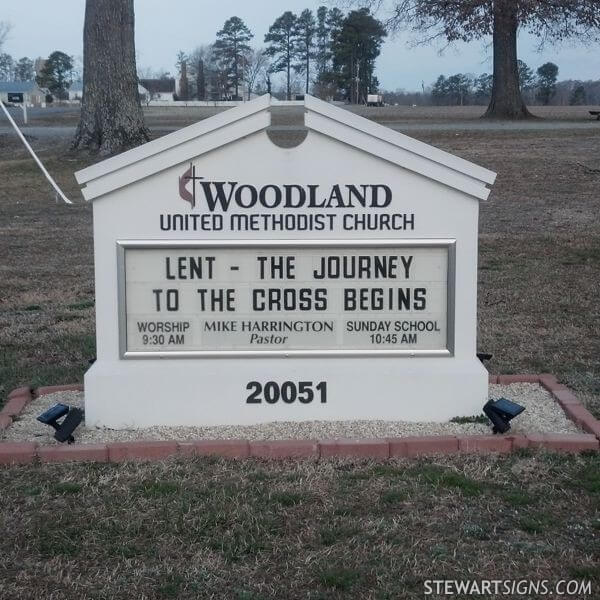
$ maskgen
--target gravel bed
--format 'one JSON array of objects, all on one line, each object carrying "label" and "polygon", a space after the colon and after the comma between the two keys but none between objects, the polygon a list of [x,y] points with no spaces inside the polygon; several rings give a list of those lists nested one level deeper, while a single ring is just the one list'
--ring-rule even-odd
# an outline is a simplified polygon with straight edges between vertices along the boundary
[{"label": "gravel bed", "polygon": [[[491,427],[480,423],[451,423],[387,421],[370,420],[366,421],[331,421],[275,422],[246,426],[174,427],[155,427],[140,429],[115,430],[104,428],[89,428],[82,425],[75,432],[76,440],[81,443],[98,443],[141,439],[164,440],[215,439],[248,439],[252,440],[277,439],[317,439],[391,437],[418,435],[470,435],[491,433]],[[537,384],[529,383],[516,383],[508,385],[489,385],[489,398],[505,397],[525,406],[526,410],[513,421],[511,433],[576,433],[580,431],[565,415],[561,408],[547,391]],[[61,392],[43,396],[30,403],[20,417],[6,430],[0,433],[0,441],[35,441],[41,444],[56,444],[51,428],[38,422],[35,417],[58,402],[83,408],[84,396],[83,392]]]}]

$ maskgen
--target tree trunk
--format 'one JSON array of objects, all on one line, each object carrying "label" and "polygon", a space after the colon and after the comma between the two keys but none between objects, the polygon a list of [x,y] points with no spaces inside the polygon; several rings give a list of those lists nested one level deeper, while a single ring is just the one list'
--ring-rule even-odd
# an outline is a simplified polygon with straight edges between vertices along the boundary
[{"label": "tree trunk", "polygon": [[149,133],[145,126],[138,90],[135,56],[133,0],[86,0],[84,31],[84,59],[83,92],[80,121],[72,145],[72,149],[87,149],[99,152],[104,155],[116,153],[149,141]]},{"label": "tree trunk", "polygon": [[287,40],[286,56],[287,60],[287,83],[286,98],[288,101],[291,100],[290,71],[291,57],[290,43],[291,44],[290,36],[288,33]]},{"label": "tree trunk", "polygon": [[238,59],[237,44],[234,40],[234,67],[235,89],[235,100],[237,100],[239,91],[238,88]]},{"label": "tree trunk", "polygon": [[494,64],[493,83],[491,101],[483,118],[504,119],[524,119],[533,117],[527,108],[521,95],[517,59],[517,40],[518,18],[517,0],[493,0],[493,60]]},{"label": "tree trunk", "polygon": [[198,100],[206,100],[206,88],[204,66],[204,61],[200,58],[198,62],[197,73],[197,94]]},{"label": "tree trunk", "polygon": [[309,90],[309,82],[310,62],[310,53],[309,55],[310,49],[311,48],[307,47],[306,69],[306,88],[305,92],[308,96]]},{"label": "tree trunk", "polygon": [[180,86],[180,100],[187,101],[189,98],[188,82],[187,75],[187,65],[185,60],[181,63]]}]

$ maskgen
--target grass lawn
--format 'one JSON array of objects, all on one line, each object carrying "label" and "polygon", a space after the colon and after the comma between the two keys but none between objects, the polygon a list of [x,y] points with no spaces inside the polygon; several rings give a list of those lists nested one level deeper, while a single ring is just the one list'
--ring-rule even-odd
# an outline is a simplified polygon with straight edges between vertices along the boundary
[{"label": "grass lawn", "polygon": [[262,598],[422,598],[425,580],[456,579],[575,579],[590,581],[596,598],[600,592],[600,462],[598,455],[569,456],[523,453],[506,457],[457,457],[445,459],[375,462],[299,462],[233,461],[203,459],[147,464],[105,465],[41,465],[0,469],[0,554],[1,598],[50,598],[53,591],[64,599],[195,598],[257,599]]}]

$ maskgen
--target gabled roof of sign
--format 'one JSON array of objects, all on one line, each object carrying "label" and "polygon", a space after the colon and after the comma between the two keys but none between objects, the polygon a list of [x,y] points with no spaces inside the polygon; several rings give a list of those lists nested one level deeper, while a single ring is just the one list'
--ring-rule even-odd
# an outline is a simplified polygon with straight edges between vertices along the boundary
[{"label": "gabled roof of sign", "polygon": [[[79,171],[75,175],[79,184],[84,185],[83,194],[86,200],[92,200],[166,169],[186,162],[198,156],[243,137],[265,129],[270,125],[270,106],[285,106],[286,102],[280,102],[265,95],[172,133]],[[494,182],[496,174],[491,171],[323,101],[307,95],[304,101],[306,127],[387,161],[483,200],[487,198],[490,192],[486,185]]]}]

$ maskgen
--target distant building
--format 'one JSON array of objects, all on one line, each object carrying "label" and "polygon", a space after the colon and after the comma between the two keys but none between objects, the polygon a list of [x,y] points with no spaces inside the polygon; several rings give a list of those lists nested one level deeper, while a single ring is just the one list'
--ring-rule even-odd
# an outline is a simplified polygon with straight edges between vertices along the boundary
[{"label": "distant building", "polygon": [[174,101],[174,97],[176,94],[176,82],[174,78],[161,78],[159,79],[140,79],[139,82],[147,92],[149,96],[146,100],[156,100],[169,102]]},{"label": "distant building", "polygon": [[[81,101],[83,94],[83,81],[76,81],[72,82],[68,90],[68,101]],[[140,97],[141,102],[144,102],[148,94],[148,91],[142,85],[138,84],[138,90]]]},{"label": "distant building", "polygon": [[45,102],[46,93],[40,89],[35,81],[18,82],[14,81],[9,82],[5,81],[0,81],[0,101],[4,102],[8,102],[8,93],[19,93],[23,94],[24,101],[29,105],[34,105],[38,106]]},{"label": "distant building", "polygon": [[149,97],[149,93],[147,89],[142,85],[138,82],[138,92],[140,97],[140,101],[141,103],[145,103],[148,101]]}]

